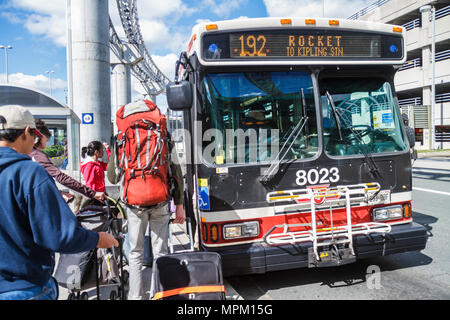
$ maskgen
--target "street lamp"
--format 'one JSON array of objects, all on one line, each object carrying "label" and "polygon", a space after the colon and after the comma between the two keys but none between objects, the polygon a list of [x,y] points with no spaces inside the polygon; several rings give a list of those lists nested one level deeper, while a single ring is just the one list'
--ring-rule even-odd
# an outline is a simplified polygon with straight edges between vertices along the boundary
[{"label": "street lamp", "polygon": [[430,20],[432,23],[432,35],[431,52],[432,74],[431,98],[431,122],[432,126],[431,139],[431,149],[435,150],[435,91],[435,9],[433,5],[434,1],[433,0],[432,5],[427,5],[420,7],[419,11],[422,13],[426,12],[430,12]]},{"label": "street lamp", "polygon": [[6,73],[6,81],[7,85],[9,83],[8,74],[8,60],[7,49],[12,49],[12,46],[11,45],[3,46],[5,45],[0,45],[0,49],[4,49],[5,53],[5,57]]},{"label": "street lamp", "polygon": [[48,70],[46,71],[45,71],[48,75],[49,73],[49,84],[50,92],[50,96],[52,96],[52,74],[56,71],[50,70],[50,71]]}]

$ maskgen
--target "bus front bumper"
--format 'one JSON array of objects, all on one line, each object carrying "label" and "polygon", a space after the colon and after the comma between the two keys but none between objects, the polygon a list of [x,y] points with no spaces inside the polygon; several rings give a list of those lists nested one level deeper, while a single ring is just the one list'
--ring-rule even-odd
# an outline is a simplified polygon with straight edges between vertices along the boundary
[{"label": "bus front bumper", "polygon": [[[248,245],[243,245],[228,247],[224,249],[217,249],[207,248],[208,251],[216,251],[221,255],[222,259],[223,275],[227,276],[260,273],[290,269],[308,267],[308,249],[312,247],[312,242],[307,243],[300,243],[293,245],[287,245],[271,246],[264,243],[259,243]],[[406,224],[392,226],[391,232],[384,235],[378,234],[374,234],[370,236],[362,235],[354,236],[353,243],[356,259],[360,259],[378,256],[383,256],[410,251],[418,251],[424,249],[427,241],[427,232],[424,226],[413,222]]]}]

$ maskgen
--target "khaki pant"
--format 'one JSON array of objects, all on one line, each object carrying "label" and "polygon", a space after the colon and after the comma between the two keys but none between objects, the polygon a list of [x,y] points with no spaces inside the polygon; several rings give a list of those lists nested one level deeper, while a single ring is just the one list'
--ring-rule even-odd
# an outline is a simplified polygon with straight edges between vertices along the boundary
[{"label": "khaki pant", "polygon": [[[148,223],[150,227],[153,257],[155,259],[168,253],[168,227],[170,216],[167,203],[163,203],[151,208],[144,208],[140,209],[136,208],[126,207],[126,211],[128,222],[128,231],[130,247],[129,260],[129,287],[128,300],[142,300],[144,295],[143,270],[145,234]],[[153,283],[150,291],[153,292]]]}]

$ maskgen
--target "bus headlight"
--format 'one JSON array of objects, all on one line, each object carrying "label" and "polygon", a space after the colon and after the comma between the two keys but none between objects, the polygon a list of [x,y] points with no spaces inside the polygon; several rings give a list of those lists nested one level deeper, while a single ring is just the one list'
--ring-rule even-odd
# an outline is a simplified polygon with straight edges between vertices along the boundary
[{"label": "bus headlight", "polygon": [[392,220],[401,219],[403,216],[403,210],[402,206],[398,205],[394,205],[396,206],[393,206],[378,208],[373,209],[373,220],[376,221],[381,221]]},{"label": "bus headlight", "polygon": [[259,235],[259,222],[257,221],[252,221],[250,222],[246,222],[234,224],[227,224],[223,226],[223,235],[225,240],[231,239],[249,237],[254,237]]}]

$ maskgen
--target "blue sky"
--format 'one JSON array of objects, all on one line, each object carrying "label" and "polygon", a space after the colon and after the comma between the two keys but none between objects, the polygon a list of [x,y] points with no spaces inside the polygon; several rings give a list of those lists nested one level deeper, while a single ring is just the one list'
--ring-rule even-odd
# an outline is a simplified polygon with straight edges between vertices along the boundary
[{"label": "blue sky", "polygon": [[[0,44],[14,46],[8,53],[9,82],[37,89],[49,94],[49,80],[45,71],[51,70],[55,71],[52,82],[53,96],[61,102],[65,102],[67,82],[66,48],[66,29],[65,14],[66,0],[0,0]],[[173,75],[174,63],[180,51],[185,47],[193,26],[199,21],[233,19],[244,17],[293,16],[322,16],[322,0],[156,0],[138,0],[138,9],[141,31],[149,52],[161,70],[172,79]],[[373,0],[323,0],[325,4],[325,16],[332,17],[345,18],[375,1]],[[110,14],[119,36],[123,35],[115,0],[109,0]],[[0,83],[6,82],[5,72],[4,50],[0,50]],[[132,79],[133,99],[141,98],[141,89],[138,82]],[[159,96],[157,103],[165,105],[165,96]]]}]

